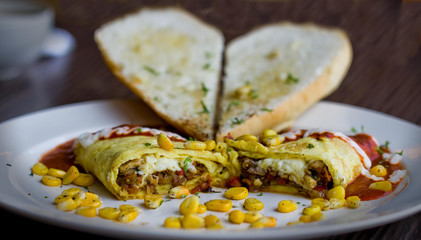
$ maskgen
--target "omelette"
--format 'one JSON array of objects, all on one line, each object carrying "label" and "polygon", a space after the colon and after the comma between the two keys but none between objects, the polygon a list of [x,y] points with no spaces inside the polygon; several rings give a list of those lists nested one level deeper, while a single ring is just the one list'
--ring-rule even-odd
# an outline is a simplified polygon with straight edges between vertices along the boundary
[{"label": "omelette", "polygon": [[[84,133],[75,141],[74,150],[76,157],[76,163],[82,166],[85,171],[92,174],[114,195],[120,200],[133,199],[142,199],[144,195],[150,193],[167,194],[172,187],[179,186],[186,186],[191,191],[209,191],[214,186],[224,186],[227,178],[232,175],[238,174],[239,170],[234,167],[226,153],[219,151],[196,150],[186,149],[184,144],[187,140],[179,135],[173,133],[151,128],[142,127],[135,125],[124,125],[114,128],[101,130],[95,133]],[[174,149],[166,150],[158,145],[156,136],[161,133],[165,133],[174,143]]]},{"label": "omelette", "polygon": [[370,168],[371,162],[363,150],[349,137],[341,133],[334,133],[325,131],[305,130],[285,133],[275,136],[281,138],[281,143],[273,146],[263,144],[257,141],[236,140],[225,138],[225,142],[238,153],[238,160],[241,165],[242,184],[246,184],[251,191],[265,191],[304,195],[312,198],[321,197],[325,197],[327,190],[337,186],[341,186],[346,187],[362,173],[367,174],[366,168]]}]

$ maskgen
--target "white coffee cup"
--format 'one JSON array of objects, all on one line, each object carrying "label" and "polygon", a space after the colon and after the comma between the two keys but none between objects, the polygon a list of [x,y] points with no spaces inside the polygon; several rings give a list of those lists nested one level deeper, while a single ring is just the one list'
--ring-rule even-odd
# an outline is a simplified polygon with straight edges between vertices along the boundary
[{"label": "white coffee cup", "polygon": [[24,71],[25,67],[36,60],[40,55],[43,42],[51,30],[53,24],[54,12],[49,6],[41,2],[28,0],[0,0],[0,80],[6,80],[16,78]]}]

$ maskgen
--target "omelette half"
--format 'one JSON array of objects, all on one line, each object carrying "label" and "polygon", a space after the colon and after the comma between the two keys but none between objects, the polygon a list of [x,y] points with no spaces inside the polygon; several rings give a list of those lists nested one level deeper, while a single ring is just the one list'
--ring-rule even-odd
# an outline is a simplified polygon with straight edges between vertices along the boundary
[{"label": "omelette half", "polygon": [[[187,186],[191,192],[200,191],[208,191],[214,186],[223,186],[230,175],[235,174],[236,171],[223,153],[217,151],[197,150],[186,149],[183,143],[187,140],[174,133],[132,125],[126,125],[109,129],[105,129],[95,133],[84,133],[75,142],[74,151],[76,158],[76,163],[82,166],[86,172],[93,174],[108,190],[120,200],[133,199],[142,199],[148,193],[167,194],[170,188],[177,186]],[[174,142],[174,149],[167,151],[158,146],[156,135],[163,132]]]},{"label": "omelette half", "polygon": [[364,169],[369,168],[371,163],[364,151],[350,138],[341,133],[319,132],[308,130],[300,130],[302,131],[291,132],[275,136],[281,138],[281,144],[274,146],[266,146],[257,141],[233,140],[226,137],[225,142],[236,151],[238,152],[238,160],[241,165],[242,184],[246,184],[251,191],[265,191],[304,195],[312,198],[321,197],[325,197],[327,190],[337,186],[343,186],[344,188],[360,175]]}]

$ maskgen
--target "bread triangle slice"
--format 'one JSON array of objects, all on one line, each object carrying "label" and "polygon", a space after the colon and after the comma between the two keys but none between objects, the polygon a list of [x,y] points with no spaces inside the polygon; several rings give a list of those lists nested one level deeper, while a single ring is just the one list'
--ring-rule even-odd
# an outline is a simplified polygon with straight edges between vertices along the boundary
[{"label": "bread triangle slice", "polygon": [[217,29],[204,23],[181,9],[175,8],[145,8],[140,11],[112,21],[104,25],[95,32],[95,39],[104,58],[109,67],[115,75],[135,93],[140,97],[164,119],[180,130],[191,136],[201,140],[209,139],[214,137],[214,122],[216,107],[216,100],[219,89],[219,83],[224,39],[222,33]]},{"label": "bread triangle slice", "polygon": [[335,90],[341,82],[351,64],[352,56],[351,44],[345,33],[341,30],[326,28],[311,24],[295,24],[286,22],[261,27],[231,41],[226,48],[225,58],[226,62],[221,105],[221,117],[217,137],[219,141],[228,134],[235,137],[245,134],[258,134],[268,127],[278,131],[291,125],[296,118],[312,105]]}]

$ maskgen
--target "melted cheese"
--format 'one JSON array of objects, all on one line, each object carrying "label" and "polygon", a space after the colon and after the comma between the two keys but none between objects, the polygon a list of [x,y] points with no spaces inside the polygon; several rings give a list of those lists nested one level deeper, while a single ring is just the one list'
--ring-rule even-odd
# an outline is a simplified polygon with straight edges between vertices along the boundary
[{"label": "melted cheese", "polygon": [[289,181],[290,180],[291,180],[300,185],[304,187],[305,186],[304,177],[305,173],[304,171],[307,167],[307,162],[301,159],[276,159],[268,158],[257,162],[257,166],[267,171],[268,168],[271,168],[279,173],[284,173],[290,175]]}]

